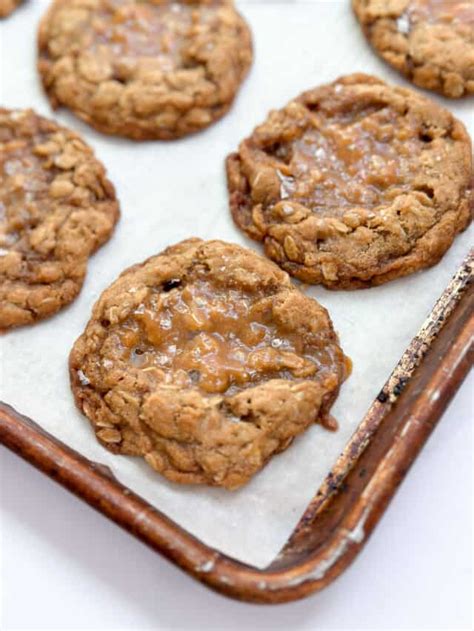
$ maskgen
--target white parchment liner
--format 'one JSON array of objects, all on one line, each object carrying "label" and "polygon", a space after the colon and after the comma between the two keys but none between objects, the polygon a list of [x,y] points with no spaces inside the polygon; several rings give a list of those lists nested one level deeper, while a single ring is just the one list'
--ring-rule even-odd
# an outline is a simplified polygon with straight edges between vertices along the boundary
[{"label": "white parchment liner", "polygon": [[[401,355],[466,254],[473,234],[463,233],[440,264],[435,268],[375,289],[352,292],[329,292],[317,287],[307,290],[329,309],[344,349],[354,362],[354,371],[332,411],[341,424],[336,434],[314,426],[287,451],[277,457],[241,491],[233,492],[202,487],[182,487],[167,482],[138,459],[111,455],[96,442],[88,423],[75,409],[69,387],[67,369],[68,352],[88,320],[93,302],[124,268],[162,250],[166,246],[187,237],[220,238],[259,249],[259,245],[244,238],[232,224],[228,210],[223,164],[225,156],[265,117],[269,109],[281,106],[302,91],[346,73],[364,71],[401,84],[407,83],[376,57],[365,41],[346,1],[251,1],[237,3],[254,31],[256,61],[231,113],[207,131],[181,141],[140,143],[98,135],[64,110],[55,118],[82,133],[104,162],[121,200],[122,218],[111,241],[91,259],[88,276],[81,295],[69,308],[47,321],[9,333],[1,338],[0,397],[86,457],[110,466],[116,477],[203,541],[236,558],[261,566],[269,563],[283,545],[307,505]],[[45,116],[52,116],[36,75],[36,31],[39,18],[49,3],[45,0],[30,0],[0,26],[0,103],[7,107],[33,107]],[[457,102],[432,96],[453,111],[474,134],[473,99]]]}]

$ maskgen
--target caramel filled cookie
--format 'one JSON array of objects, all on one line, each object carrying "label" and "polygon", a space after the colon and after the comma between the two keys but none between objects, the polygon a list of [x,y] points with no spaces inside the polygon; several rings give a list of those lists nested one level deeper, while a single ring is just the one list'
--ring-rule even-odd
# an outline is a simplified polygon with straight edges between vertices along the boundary
[{"label": "caramel filled cookie", "polygon": [[379,284],[435,264],[450,246],[456,234],[464,229],[470,220],[472,197],[472,166],[471,143],[464,126],[442,107],[410,90],[389,86],[377,78],[358,74],[341,78],[333,83],[306,92],[279,111],[274,111],[226,161],[231,211],[236,224],[252,238],[263,242],[266,254],[291,274],[304,281],[333,288],[360,288]]},{"label": "caramel filled cookie", "polygon": [[0,18],[6,17],[12,13],[19,5],[23,0],[0,0]]},{"label": "caramel filled cookie", "polygon": [[70,377],[77,406],[89,418],[100,442],[112,452],[143,456],[148,464],[172,481],[183,483],[204,483],[234,489],[246,483],[273,455],[287,448],[294,438],[314,422],[327,423],[328,412],[345,377],[347,363],[325,308],[298,291],[275,264],[244,248],[218,241],[189,239],[125,271],[99,298],[85,331],[75,344],[70,356]]},{"label": "caramel filled cookie", "polygon": [[352,0],[354,11],[369,41],[382,58],[400,71],[418,86],[439,92],[451,98],[456,98],[468,94],[474,94],[474,0]]},{"label": "caramel filled cookie", "polygon": [[73,0],[55,0],[43,19],[39,30],[39,69],[44,87],[54,107],[67,106],[90,125],[105,133],[126,136],[133,139],[173,139],[195,132],[206,127],[224,115],[231,105],[252,61],[252,47],[250,31],[230,0]]},{"label": "caramel filled cookie", "polygon": [[72,301],[80,291],[86,271],[88,257],[109,238],[119,214],[114,188],[106,178],[104,169],[91,150],[78,135],[30,111],[0,109],[0,329],[28,324],[51,315]]}]

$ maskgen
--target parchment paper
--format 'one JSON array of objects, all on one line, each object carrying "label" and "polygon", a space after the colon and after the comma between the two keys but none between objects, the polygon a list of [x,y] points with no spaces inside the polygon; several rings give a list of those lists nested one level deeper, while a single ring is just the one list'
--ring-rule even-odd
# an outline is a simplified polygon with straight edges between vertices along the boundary
[{"label": "parchment paper", "polygon": [[[350,1],[245,1],[237,3],[253,29],[255,44],[255,64],[230,114],[207,131],[178,142],[138,144],[97,134],[65,111],[55,115],[58,120],[83,134],[107,167],[121,200],[122,218],[111,241],[91,259],[88,276],[80,297],[68,308],[47,321],[9,333],[1,338],[1,398],[41,424],[46,430],[91,459],[108,465],[120,480],[206,543],[243,561],[264,567],[278,553],[307,505],[391,371],[468,250],[472,234],[462,234],[440,264],[432,269],[375,289],[352,292],[329,292],[317,287],[307,291],[329,309],[344,348],[355,364],[353,373],[332,411],[341,424],[336,434],[314,426],[283,454],[278,456],[247,486],[238,492],[170,484],[138,459],[111,455],[97,443],[87,421],[75,410],[68,385],[67,360],[71,346],[86,325],[93,302],[124,268],[162,250],[166,246],[193,235],[205,238],[220,238],[259,249],[259,245],[245,239],[232,224],[228,211],[223,162],[226,155],[264,118],[271,107],[279,107],[305,89],[355,71],[364,71],[401,84],[407,83],[377,58],[367,45],[350,10]],[[33,107],[44,115],[53,116],[36,76],[36,28],[48,1],[30,0],[0,26],[0,102],[7,107]],[[473,100],[443,102],[474,132]]]}]

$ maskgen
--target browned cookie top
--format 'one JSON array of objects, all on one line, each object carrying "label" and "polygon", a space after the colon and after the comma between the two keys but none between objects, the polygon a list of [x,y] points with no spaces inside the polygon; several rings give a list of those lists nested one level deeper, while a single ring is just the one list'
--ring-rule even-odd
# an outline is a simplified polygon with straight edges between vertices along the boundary
[{"label": "browned cookie top", "polygon": [[467,225],[470,215],[472,161],[470,140],[462,124],[446,110],[412,91],[390,86],[375,78],[364,75],[353,75],[305,93],[280,110],[271,112],[267,120],[240,144],[239,151],[228,158],[227,168],[231,210],[235,221],[250,237],[264,242],[266,253],[287,271],[306,282],[323,284],[331,288],[351,288],[375,285],[435,264],[450,245],[455,235]]},{"label": "browned cookie top", "polygon": [[231,104],[252,60],[252,47],[249,29],[229,0],[87,0],[55,0],[42,21],[39,36],[39,68],[44,86],[54,106],[65,105],[87,122],[105,133],[122,135],[137,139],[169,139],[179,137],[206,127],[225,113]]},{"label": "browned cookie top", "polygon": [[170,480],[185,483],[205,483],[234,489],[248,481],[273,454],[286,448],[295,437],[314,422],[323,422],[346,374],[346,361],[326,310],[315,301],[303,295],[291,283],[287,275],[269,261],[242,247],[217,241],[189,239],[125,271],[99,298],[85,331],[72,350],[70,360],[71,381],[77,405],[91,421],[99,440],[113,452],[139,455]]},{"label": "browned cookie top", "polygon": [[53,314],[74,299],[82,285],[89,255],[109,238],[119,214],[114,188],[105,176],[105,171],[90,149],[78,135],[30,111],[0,109],[0,329],[26,324]]},{"label": "browned cookie top", "polygon": [[416,85],[440,92],[449,97],[455,98],[474,93],[474,0],[352,0],[355,12],[370,42],[383,58],[413,81]]},{"label": "browned cookie top", "polygon": [[6,17],[12,13],[23,0],[0,0],[0,18]]}]

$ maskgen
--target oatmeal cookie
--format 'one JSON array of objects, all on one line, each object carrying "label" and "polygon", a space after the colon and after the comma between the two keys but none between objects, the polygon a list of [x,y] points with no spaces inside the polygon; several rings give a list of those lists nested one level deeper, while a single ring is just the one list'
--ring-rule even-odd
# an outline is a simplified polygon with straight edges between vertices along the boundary
[{"label": "oatmeal cookie", "polygon": [[0,0],[0,18],[6,17],[12,13],[19,5],[23,0]]},{"label": "oatmeal cookie", "polygon": [[233,489],[245,484],[273,455],[287,448],[294,438],[314,422],[326,423],[327,415],[346,373],[346,361],[326,310],[295,288],[285,273],[268,260],[242,247],[221,242],[189,239],[125,271],[99,298],[85,331],[75,344],[70,357],[70,378],[77,406],[89,418],[100,442],[112,452],[143,456],[148,464],[172,481],[183,483],[205,483]]},{"label": "oatmeal cookie", "polygon": [[400,71],[418,86],[439,92],[453,99],[474,93],[474,0],[352,0],[353,8],[366,36],[371,44],[384,60]]},{"label": "oatmeal cookie", "polygon": [[252,238],[263,242],[266,254],[291,274],[304,281],[337,289],[367,287],[385,282],[435,264],[450,246],[456,234],[464,229],[470,220],[472,199],[472,166],[471,143],[464,126],[445,109],[413,91],[391,86],[374,77],[359,74],[340,78],[333,83],[306,92],[279,111],[274,111],[226,161],[231,211],[236,224]]},{"label": "oatmeal cookie", "polygon": [[109,238],[119,213],[113,186],[106,178],[104,169],[91,150],[78,135],[36,114],[31,110],[9,110],[0,108],[0,329],[28,324],[51,315],[73,300],[80,290],[86,271],[88,257]]},{"label": "oatmeal cookie", "polygon": [[252,61],[252,42],[248,26],[229,0],[55,0],[41,23],[39,34],[39,69],[44,87],[54,108],[64,104],[100,132],[125,136],[136,140],[177,138],[205,128],[225,114],[231,105]]}]

